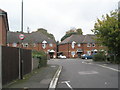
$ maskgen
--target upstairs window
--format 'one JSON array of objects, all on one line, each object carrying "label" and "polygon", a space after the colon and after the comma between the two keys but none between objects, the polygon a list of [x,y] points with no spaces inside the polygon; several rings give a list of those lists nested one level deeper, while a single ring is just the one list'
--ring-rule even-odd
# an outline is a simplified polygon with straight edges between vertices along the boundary
[{"label": "upstairs window", "polygon": [[23,47],[28,47],[28,43],[23,43]]},{"label": "upstairs window", "polygon": [[42,43],[42,48],[45,49],[46,47],[47,41],[44,40]]},{"label": "upstairs window", "polygon": [[76,48],[75,47],[76,42],[74,40],[71,45],[72,49]]},{"label": "upstairs window", "polygon": [[89,43],[87,43],[87,47],[91,47],[91,44]]},{"label": "upstairs window", "polygon": [[37,44],[33,43],[33,47],[36,47],[36,45]]},{"label": "upstairs window", "polygon": [[53,47],[53,44],[51,43],[48,45],[51,47]]},{"label": "upstairs window", "polygon": [[7,42],[7,46],[10,46],[9,42],[8,44]]},{"label": "upstairs window", "polygon": [[13,47],[17,47],[17,43],[13,43],[12,45]]},{"label": "upstairs window", "polygon": [[80,45],[82,44],[78,44],[78,47],[82,46]]},{"label": "upstairs window", "polygon": [[44,49],[46,48],[46,44],[44,42],[42,45],[43,50]]},{"label": "upstairs window", "polygon": [[95,43],[92,43],[92,47],[95,47]]}]

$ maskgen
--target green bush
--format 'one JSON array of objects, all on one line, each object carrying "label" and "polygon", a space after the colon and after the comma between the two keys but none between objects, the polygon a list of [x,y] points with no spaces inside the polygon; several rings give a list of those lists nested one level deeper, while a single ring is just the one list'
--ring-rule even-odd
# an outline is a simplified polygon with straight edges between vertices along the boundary
[{"label": "green bush", "polygon": [[93,61],[105,61],[106,60],[106,56],[105,56],[104,52],[100,52],[96,54],[93,56]]},{"label": "green bush", "polygon": [[38,68],[42,67],[47,65],[47,56],[45,52],[43,51],[32,51],[32,57],[34,58],[38,58],[39,60]]},{"label": "green bush", "polygon": [[118,56],[117,55],[114,61],[114,55],[111,55],[110,57],[110,61],[111,63],[120,64],[120,57]]}]

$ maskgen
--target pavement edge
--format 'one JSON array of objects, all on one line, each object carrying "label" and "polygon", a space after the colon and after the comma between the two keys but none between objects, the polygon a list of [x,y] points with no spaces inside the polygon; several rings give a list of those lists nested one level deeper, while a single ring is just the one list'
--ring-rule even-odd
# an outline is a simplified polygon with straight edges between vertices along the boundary
[{"label": "pavement edge", "polygon": [[54,76],[49,85],[49,90],[51,90],[52,88],[52,90],[56,88],[59,77],[62,70],[62,66],[59,66],[59,67]]}]

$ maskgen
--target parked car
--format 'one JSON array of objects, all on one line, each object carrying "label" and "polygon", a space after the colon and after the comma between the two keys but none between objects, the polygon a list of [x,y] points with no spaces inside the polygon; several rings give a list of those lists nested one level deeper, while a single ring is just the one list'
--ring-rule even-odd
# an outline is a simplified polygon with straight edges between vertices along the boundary
[{"label": "parked car", "polygon": [[66,57],[67,56],[61,55],[59,56],[57,57],[61,59],[66,59]]},{"label": "parked car", "polygon": [[85,59],[92,59],[92,56],[87,54],[84,54],[80,56],[82,57],[80,58]]}]

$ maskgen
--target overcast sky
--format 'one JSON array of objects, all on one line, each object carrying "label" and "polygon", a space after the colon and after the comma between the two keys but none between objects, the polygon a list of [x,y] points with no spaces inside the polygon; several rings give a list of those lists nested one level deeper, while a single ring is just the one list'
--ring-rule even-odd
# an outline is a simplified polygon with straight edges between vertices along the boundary
[{"label": "overcast sky", "polygon": [[[31,28],[30,29],[30,31],[35,31],[39,28],[45,28],[50,33],[54,34],[56,40],[60,40],[63,35],[65,35],[65,32],[74,27],[77,28],[82,28],[83,32],[83,34],[92,34],[91,29],[93,29],[94,25],[95,22],[97,18],[101,19],[101,16],[106,14],[113,10],[117,9],[118,7],[118,2],[119,0],[24,0],[22,1],[24,1],[24,31],[27,31],[27,27]],[[0,8],[6,11],[8,14],[9,25],[10,31],[20,31],[21,23],[21,2],[22,0],[6,0],[0,0]]]}]

